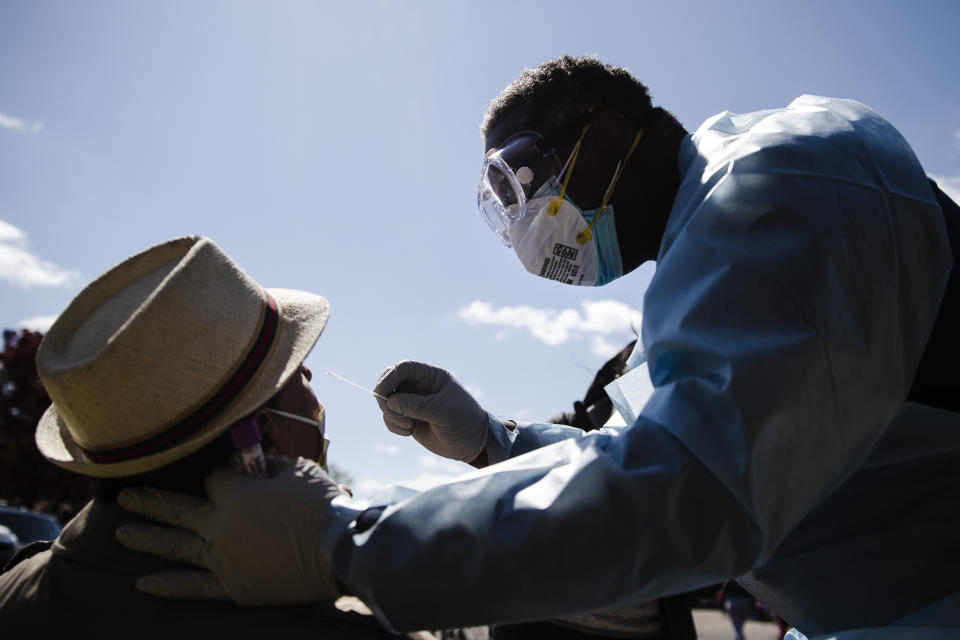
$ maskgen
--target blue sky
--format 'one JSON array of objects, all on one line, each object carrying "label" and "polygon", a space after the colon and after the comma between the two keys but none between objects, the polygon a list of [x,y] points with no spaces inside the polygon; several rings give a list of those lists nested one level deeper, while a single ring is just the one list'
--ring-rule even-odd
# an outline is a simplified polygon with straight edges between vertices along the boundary
[{"label": "blue sky", "polygon": [[260,283],[316,291],[332,301],[332,318],[307,364],[318,373],[314,386],[326,406],[331,460],[351,473],[361,494],[395,481],[418,485],[463,470],[386,431],[372,397],[325,375],[327,369],[372,387],[383,367],[405,357],[423,360],[451,369],[488,410],[519,419],[541,419],[572,406],[608,355],[631,339],[653,265],[600,289],[570,287],[531,276],[488,230],[476,211],[476,187],[483,150],[477,127],[486,104],[523,69],[560,54],[589,54],[630,69],[691,131],[716,111],[743,112],[782,106],[804,92],[856,99],[878,110],[903,132],[927,170],[960,200],[960,89],[958,78],[960,3],[948,1],[714,2],[333,2],[63,2],[7,0],[0,5],[0,325],[44,327],[88,281],[133,252],[188,232],[209,235]]}]

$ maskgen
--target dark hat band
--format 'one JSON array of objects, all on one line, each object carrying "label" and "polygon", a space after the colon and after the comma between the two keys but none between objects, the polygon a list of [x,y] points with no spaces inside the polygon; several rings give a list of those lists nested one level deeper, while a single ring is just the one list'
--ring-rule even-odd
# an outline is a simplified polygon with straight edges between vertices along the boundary
[{"label": "dark hat band", "polygon": [[277,333],[279,318],[277,304],[270,294],[265,291],[266,301],[258,335],[235,371],[208,400],[182,420],[170,427],[144,441],[120,448],[106,451],[94,451],[83,447],[79,448],[94,462],[103,464],[125,461],[155,453],[163,449],[178,445],[217,418],[242,392],[255,376],[266,359]]}]

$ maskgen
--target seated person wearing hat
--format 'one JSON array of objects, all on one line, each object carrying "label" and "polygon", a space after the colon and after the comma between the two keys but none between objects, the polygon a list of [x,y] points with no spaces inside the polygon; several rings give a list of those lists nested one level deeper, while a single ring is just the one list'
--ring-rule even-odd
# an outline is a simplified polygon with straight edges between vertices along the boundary
[{"label": "seated person wearing hat", "polygon": [[[286,637],[390,638],[371,618],[339,611],[330,603],[283,607],[239,607],[229,602],[156,599],[136,590],[138,577],[184,566],[127,549],[113,535],[119,524],[145,521],[115,504],[116,493],[125,486],[139,485],[204,497],[204,478],[235,455],[229,428],[253,418],[268,437],[265,447],[283,455],[299,453],[314,459],[326,457],[321,408],[309,384],[310,372],[302,364],[326,324],[330,308],[324,297],[304,292],[260,287],[207,238],[185,237],[156,246],[130,258],[96,279],[72,301],[47,333],[37,355],[38,372],[53,402],[37,427],[36,442],[43,455],[53,463],[94,479],[94,497],[52,543],[37,543],[22,550],[0,574],[0,627],[5,637],[52,637],[63,634],[106,637],[168,638],[179,632],[194,637],[264,638],[282,634]],[[321,474],[318,466],[303,460],[287,465],[287,473]]]}]

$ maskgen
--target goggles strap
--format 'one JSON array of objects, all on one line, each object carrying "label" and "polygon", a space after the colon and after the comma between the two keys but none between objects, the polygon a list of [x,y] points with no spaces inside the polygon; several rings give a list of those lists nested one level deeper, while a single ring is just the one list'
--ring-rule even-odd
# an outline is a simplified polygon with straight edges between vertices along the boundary
[{"label": "goggles strap", "polygon": [[605,210],[609,199],[612,195],[625,167],[633,155],[644,132],[643,127],[640,127],[628,151],[622,160],[618,165],[610,184],[605,193],[601,203],[591,221],[583,231],[577,234],[576,239],[578,243],[582,245],[592,239],[591,230]]},{"label": "goggles strap", "polygon": [[547,212],[549,216],[556,216],[560,206],[564,198],[566,189],[574,166],[586,134],[592,121],[588,121],[584,126],[576,144],[561,172],[564,176],[560,191],[557,197],[550,202]]}]

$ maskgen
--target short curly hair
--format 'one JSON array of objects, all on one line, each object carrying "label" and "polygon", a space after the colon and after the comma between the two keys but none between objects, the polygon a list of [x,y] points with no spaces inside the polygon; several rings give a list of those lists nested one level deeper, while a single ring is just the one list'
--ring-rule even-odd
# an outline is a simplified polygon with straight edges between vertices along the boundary
[{"label": "short curly hair", "polygon": [[565,55],[557,59],[547,61],[532,69],[526,69],[489,104],[481,123],[481,137],[486,138],[488,132],[509,112],[521,109],[525,126],[534,129],[546,137],[580,125],[591,108],[615,107],[634,123],[642,123],[653,109],[648,89],[624,68],[605,64],[592,57],[574,57]]}]

